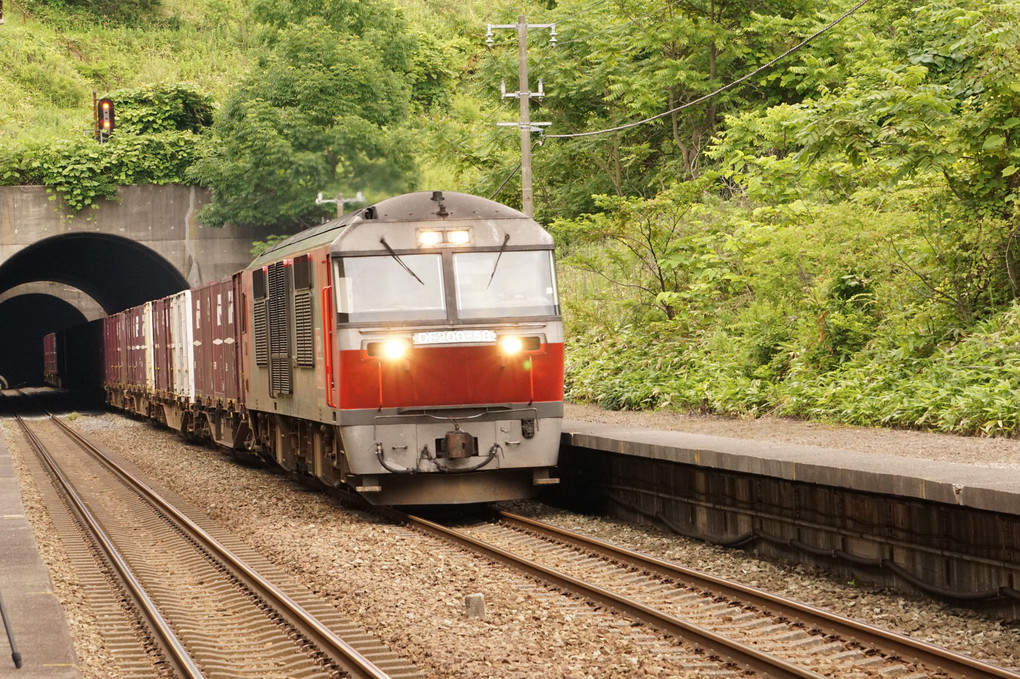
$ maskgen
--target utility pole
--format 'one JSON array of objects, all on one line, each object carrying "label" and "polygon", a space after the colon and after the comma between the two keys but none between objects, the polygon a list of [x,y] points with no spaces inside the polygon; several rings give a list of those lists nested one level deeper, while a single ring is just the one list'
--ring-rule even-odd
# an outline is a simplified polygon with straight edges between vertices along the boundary
[{"label": "utility pole", "polygon": [[[493,29],[516,29],[518,38],[519,66],[519,90],[515,93],[506,93],[505,84],[501,87],[503,99],[517,97],[520,103],[520,121],[516,124],[520,129],[521,145],[522,207],[526,216],[533,217],[533,201],[531,155],[531,132],[550,123],[532,123],[530,119],[530,99],[545,96],[540,79],[538,92],[530,92],[529,85],[527,54],[527,29],[532,28],[547,28],[551,30],[550,41],[551,46],[555,46],[556,42],[555,24],[528,24],[524,15],[519,15],[517,24],[487,25],[486,44],[492,46]],[[500,125],[515,125],[501,123]]]},{"label": "utility pole", "polygon": [[355,203],[360,203],[365,202],[365,198],[360,190],[354,198],[345,198],[342,194],[337,193],[334,199],[324,199],[322,192],[318,192],[315,204],[320,205],[327,203],[336,203],[337,218],[343,217],[344,204]]}]

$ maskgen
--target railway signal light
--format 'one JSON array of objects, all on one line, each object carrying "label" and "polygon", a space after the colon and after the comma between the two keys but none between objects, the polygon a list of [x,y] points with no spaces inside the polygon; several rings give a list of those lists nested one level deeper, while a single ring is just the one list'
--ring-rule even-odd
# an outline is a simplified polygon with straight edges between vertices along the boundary
[{"label": "railway signal light", "polygon": [[98,100],[96,113],[97,123],[97,139],[102,143],[107,142],[115,127],[114,102],[108,98],[103,98]]}]

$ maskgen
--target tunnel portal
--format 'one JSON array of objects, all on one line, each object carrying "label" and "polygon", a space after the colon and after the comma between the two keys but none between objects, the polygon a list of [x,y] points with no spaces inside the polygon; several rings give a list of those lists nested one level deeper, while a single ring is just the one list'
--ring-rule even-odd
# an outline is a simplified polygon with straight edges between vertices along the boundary
[{"label": "tunnel portal", "polygon": [[[175,266],[154,250],[127,238],[108,234],[78,232],[51,237],[23,248],[0,265],[0,294],[25,283],[52,281],[77,288],[91,297],[109,314],[186,289],[189,283]],[[86,321],[85,316],[68,303],[54,296],[38,294],[25,294],[11,297],[0,303],[0,374],[11,387],[41,385],[43,376],[42,337],[48,333]]]}]

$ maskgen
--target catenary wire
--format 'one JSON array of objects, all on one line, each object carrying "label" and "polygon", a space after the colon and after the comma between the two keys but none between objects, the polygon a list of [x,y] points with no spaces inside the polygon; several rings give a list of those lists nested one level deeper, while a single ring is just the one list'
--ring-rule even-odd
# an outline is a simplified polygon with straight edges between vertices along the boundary
[{"label": "catenary wire", "polygon": [[544,138],[565,139],[593,136],[626,130],[658,119],[703,102],[717,95],[734,87],[768,69],[786,57],[794,53],[843,21],[865,5],[870,0],[862,0],[857,4],[845,12],[838,18],[785,52],[762,66],[734,81],[710,93],[677,107],[651,117],[611,128],[586,132],[563,134],[545,134]]},{"label": "catenary wire", "polygon": [[[507,176],[496,190],[489,198],[489,200],[493,200],[502,190],[510,180],[510,179],[514,177],[521,168],[523,161],[520,161],[515,167]],[[542,145],[542,141],[538,140],[532,145],[531,150],[534,151],[536,147]]]}]

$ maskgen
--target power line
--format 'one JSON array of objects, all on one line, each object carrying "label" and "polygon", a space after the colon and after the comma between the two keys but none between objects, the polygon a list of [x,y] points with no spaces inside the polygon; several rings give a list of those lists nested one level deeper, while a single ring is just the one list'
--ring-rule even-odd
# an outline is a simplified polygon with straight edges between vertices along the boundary
[{"label": "power line", "polygon": [[[592,34],[558,43],[560,46],[592,38],[607,32],[613,32],[624,28],[641,19],[651,18],[666,11],[668,7],[634,19],[631,19],[624,23]],[[608,0],[600,0],[562,19],[556,21],[565,22],[592,11],[610,1]],[[443,113],[437,112],[425,118],[425,126],[428,127],[453,118],[448,111]],[[546,57],[554,51],[555,46],[550,45],[542,53],[535,62],[535,70],[541,65]],[[489,121],[504,108],[502,99],[499,107],[492,110],[479,124],[483,125]],[[471,97],[478,97],[482,89],[489,86],[480,84],[474,88]],[[462,143],[467,140],[470,133],[465,133],[461,139]]]},{"label": "power line", "polygon": [[[508,176],[504,180],[496,190],[489,198],[489,200],[494,200],[495,198],[502,190],[506,185],[517,173],[521,169],[523,161],[518,163]],[[543,142],[539,140],[534,143],[531,148],[532,151]]]},{"label": "power line", "polygon": [[548,134],[543,136],[547,138],[566,139],[593,136],[626,130],[670,115],[686,108],[699,104],[713,97],[738,85],[771,67],[788,56],[796,52],[815,39],[840,23],[865,5],[870,0],[861,0],[857,5],[843,13],[840,17],[782,54],[760,67],[738,79],[712,92],[690,102],[651,117],[638,121],[606,129],[586,132],[565,134]]}]

